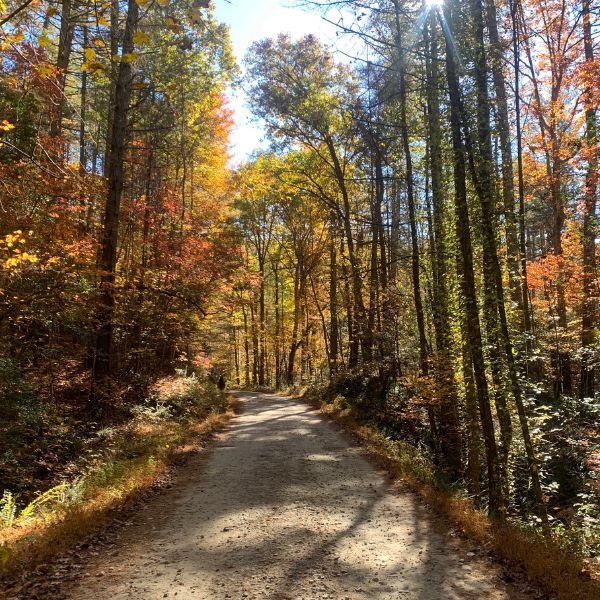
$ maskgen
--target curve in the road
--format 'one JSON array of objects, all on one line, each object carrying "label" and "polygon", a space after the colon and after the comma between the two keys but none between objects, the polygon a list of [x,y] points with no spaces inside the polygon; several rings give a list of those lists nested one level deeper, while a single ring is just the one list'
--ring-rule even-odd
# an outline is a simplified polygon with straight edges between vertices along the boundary
[{"label": "curve in the road", "polygon": [[207,457],[195,459],[182,470],[173,489],[151,501],[110,554],[95,557],[75,586],[64,593],[74,600],[189,598],[214,599],[403,599],[426,600],[524,598],[500,580],[498,567],[458,540],[409,492],[396,489],[367,460],[315,412],[300,401],[266,394],[239,393],[244,409]]}]

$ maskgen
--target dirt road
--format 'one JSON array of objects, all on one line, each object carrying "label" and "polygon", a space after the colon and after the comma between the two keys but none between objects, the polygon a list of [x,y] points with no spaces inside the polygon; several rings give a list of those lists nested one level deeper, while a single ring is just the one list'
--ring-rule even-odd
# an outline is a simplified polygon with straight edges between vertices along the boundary
[{"label": "dirt road", "polygon": [[109,554],[99,553],[85,568],[86,572],[64,596],[76,600],[187,598],[212,599],[415,599],[424,600],[526,598],[500,580],[498,568],[469,545],[452,537],[446,528],[410,493],[396,490],[349,443],[303,403],[270,395],[240,392],[244,410],[205,458],[200,455],[183,468],[172,489],[149,502]]}]

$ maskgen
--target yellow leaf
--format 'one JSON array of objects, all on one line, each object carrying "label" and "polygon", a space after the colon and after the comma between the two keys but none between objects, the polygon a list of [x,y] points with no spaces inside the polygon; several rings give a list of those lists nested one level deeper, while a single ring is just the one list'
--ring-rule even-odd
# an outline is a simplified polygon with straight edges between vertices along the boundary
[{"label": "yellow leaf", "polygon": [[103,27],[108,27],[109,23],[107,19],[106,18],[102,16],[97,19],[98,25],[105,26]]},{"label": "yellow leaf", "polygon": [[169,2],[169,0],[157,0],[158,5],[164,7],[168,6]]},{"label": "yellow leaf", "polygon": [[122,56],[122,61],[126,63],[131,63],[136,61],[139,57],[140,56],[136,53],[124,53]]},{"label": "yellow leaf", "polygon": [[202,16],[199,9],[197,8],[193,8],[188,11],[188,17],[192,23],[199,24],[202,20]]},{"label": "yellow leaf", "polygon": [[37,71],[40,76],[44,78],[48,78],[50,76],[54,73],[54,70],[52,66],[48,64],[41,64],[36,67]]},{"label": "yellow leaf", "polygon": [[101,71],[105,69],[105,65],[97,61],[89,61],[82,64],[82,70],[94,73]]},{"label": "yellow leaf", "polygon": [[7,132],[12,130],[16,127],[11,123],[5,119],[0,123],[0,131],[2,131]]},{"label": "yellow leaf", "polygon": [[181,27],[180,21],[170,16],[165,17],[165,24],[167,28],[173,31],[178,31],[182,28]]},{"label": "yellow leaf", "polygon": [[135,33],[133,37],[133,41],[135,45],[143,46],[148,44],[152,41],[150,37],[147,33],[139,31]]},{"label": "yellow leaf", "polygon": [[84,50],[84,54],[86,61],[91,61],[96,57],[96,53],[94,49],[89,47]]},{"label": "yellow leaf", "polygon": [[38,39],[38,43],[40,47],[45,48],[49,46],[51,44],[51,40],[45,35],[41,35]]}]

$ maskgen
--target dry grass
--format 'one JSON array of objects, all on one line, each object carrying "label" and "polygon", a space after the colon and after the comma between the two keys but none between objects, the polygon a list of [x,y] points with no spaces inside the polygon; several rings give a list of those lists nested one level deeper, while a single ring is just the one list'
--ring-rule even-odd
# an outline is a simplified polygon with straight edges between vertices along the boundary
[{"label": "dry grass", "polygon": [[546,538],[537,532],[526,530],[518,525],[494,523],[484,513],[477,509],[468,498],[442,490],[433,485],[425,467],[414,462],[413,457],[405,455],[401,446],[388,440],[378,431],[361,423],[351,416],[348,411],[311,397],[305,399],[325,415],[333,419],[356,438],[371,459],[395,478],[405,483],[439,513],[447,517],[457,529],[486,549],[494,551],[497,557],[511,568],[523,572],[529,579],[547,593],[561,600],[598,600],[600,596],[600,572],[579,555],[564,548],[559,539]]},{"label": "dry grass", "polygon": [[69,506],[42,513],[39,517],[23,526],[0,530],[0,567],[4,575],[8,577],[33,570],[37,566],[50,561],[107,524],[114,518],[115,512],[130,505],[149,491],[168,471],[170,465],[178,462],[205,442],[217,431],[223,428],[236,411],[236,399],[229,398],[225,412],[216,413],[212,412],[202,418],[181,422],[170,419],[153,423],[140,421],[128,429],[122,440],[122,454],[126,456],[133,453],[134,457],[118,459],[118,469],[112,469],[109,474],[86,483],[85,496],[81,501]]}]

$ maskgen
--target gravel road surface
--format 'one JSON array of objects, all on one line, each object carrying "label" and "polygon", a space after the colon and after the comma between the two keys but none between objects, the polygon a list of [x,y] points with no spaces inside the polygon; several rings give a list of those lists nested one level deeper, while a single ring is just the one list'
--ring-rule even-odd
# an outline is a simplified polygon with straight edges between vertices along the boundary
[{"label": "gravel road surface", "polygon": [[208,452],[200,453],[180,470],[171,489],[147,502],[111,549],[94,556],[84,566],[85,573],[64,590],[65,597],[76,600],[157,599],[164,598],[193,599],[395,599],[427,600],[532,598],[501,580],[500,568],[470,544],[455,537],[442,520],[421,504],[415,495],[393,484],[323,418],[301,401],[264,394],[239,392],[243,410]]}]

